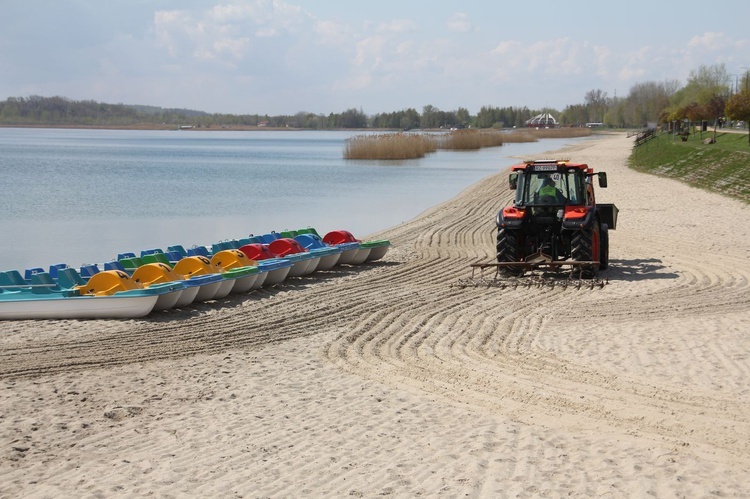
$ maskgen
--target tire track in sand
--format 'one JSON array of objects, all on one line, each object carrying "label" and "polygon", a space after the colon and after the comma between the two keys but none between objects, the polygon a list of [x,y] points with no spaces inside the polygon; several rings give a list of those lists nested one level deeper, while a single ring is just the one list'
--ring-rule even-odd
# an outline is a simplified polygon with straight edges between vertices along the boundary
[{"label": "tire track in sand", "polygon": [[[328,358],[352,372],[453,400],[502,411],[524,423],[543,417],[564,418],[571,427],[615,428],[672,440],[677,444],[708,445],[747,459],[750,436],[750,415],[747,392],[739,381],[733,383],[740,391],[718,393],[710,387],[727,372],[740,379],[747,374],[747,358],[733,355],[736,346],[724,348],[708,340],[704,349],[690,343],[694,353],[690,361],[714,364],[705,370],[713,380],[698,386],[685,384],[681,378],[657,386],[652,382],[653,372],[665,371],[664,379],[670,379],[669,366],[653,358],[647,376],[640,376],[632,361],[623,363],[627,351],[616,352],[618,329],[607,327],[610,321],[649,331],[649,321],[667,316],[678,319],[677,328],[665,338],[664,348],[671,349],[685,344],[678,329],[712,322],[717,316],[750,308],[749,269],[741,248],[748,238],[727,242],[721,261],[710,260],[702,247],[685,253],[682,238],[690,239],[691,231],[665,235],[656,222],[612,233],[613,256],[625,262],[662,261],[652,273],[633,276],[615,266],[607,273],[613,282],[602,291],[547,289],[466,289],[459,293],[435,287],[467,274],[465,262],[477,256],[491,259],[494,249],[491,227],[486,222],[498,210],[492,194],[500,191],[505,176],[499,174],[449,206],[438,207],[444,217],[432,222],[429,212],[417,222],[414,250],[422,259],[441,261],[440,268],[420,261],[419,266],[432,272],[409,272],[410,285],[421,290],[413,298],[372,314],[350,332],[343,334],[328,348]],[[636,187],[645,182],[621,163],[606,166],[613,180],[624,176],[623,184],[612,182],[623,225],[629,204],[643,205],[644,197]],[[608,343],[592,359],[591,350],[578,349],[579,355],[571,358],[564,353],[574,350],[566,335],[599,328],[612,333],[596,336],[599,343]],[[622,137],[582,150],[576,159],[596,166],[597,148],[630,146]],[[668,250],[656,260],[647,252],[655,248]],[[653,197],[654,214],[662,208],[658,197]],[[727,424],[717,428],[711,421],[721,417]],[[629,243],[618,249],[621,231]],[[680,206],[664,215],[670,217],[684,208]],[[654,241],[652,249],[642,241]],[[479,205],[490,211],[472,209]],[[476,249],[479,241],[485,250]]]}]

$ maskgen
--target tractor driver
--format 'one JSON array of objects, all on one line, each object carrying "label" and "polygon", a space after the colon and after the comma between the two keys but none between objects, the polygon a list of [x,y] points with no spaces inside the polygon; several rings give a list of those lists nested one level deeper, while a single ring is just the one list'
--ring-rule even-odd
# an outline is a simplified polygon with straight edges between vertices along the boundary
[{"label": "tractor driver", "polygon": [[560,190],[556,187],[553,179],[549,175],[543,180],[542,185],[538,191],[539,201],[544,204],[565,204],[567,200]]}]

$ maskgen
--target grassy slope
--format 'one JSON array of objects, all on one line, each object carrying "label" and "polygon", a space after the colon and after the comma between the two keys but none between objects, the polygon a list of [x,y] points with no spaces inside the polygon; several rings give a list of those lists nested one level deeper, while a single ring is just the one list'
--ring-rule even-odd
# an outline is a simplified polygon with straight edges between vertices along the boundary
[{"label": "grassy slope", "polygon": [[[707,145],[702,143],[700,134],[691,135],[687,142],[682,142],[678,136],[675,141],[670,134],[663,134],[643,145],[633,149],[630,159],[630,166],[636,170],[677,179],[694,186],[706,189],[739,199],[750,204],[750,148],[747,134],[718,132],[716,144]],[[702,132],[703,139],[713,137],[713,132]]]}]

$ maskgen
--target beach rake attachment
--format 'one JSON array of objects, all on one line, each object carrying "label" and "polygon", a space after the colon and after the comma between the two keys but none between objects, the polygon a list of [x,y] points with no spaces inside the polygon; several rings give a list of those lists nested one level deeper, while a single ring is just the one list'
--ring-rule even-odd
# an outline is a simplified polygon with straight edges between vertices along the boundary
[{"label": "beach rake attachment", "polygon": [[[581,269],[585,266],[599,265],[599,262],[591,261],[555,261],[543,254],[542,258],[532,259],[522,262],[506,262],[476,263],[470,265],[472,272],[470,278],[460,278],[457,283],[451,285],[451,287],[496,287],[504,289],[531,288],[539,288],[546,287],[552,289],[558,287],[564,289],[570,288],[577,289],[600,289],[609,283],[608,279],[604,280],[597,278],[583,278]],[[524,274],[518,277],[508,276],[501,272],[503,267],[510,267],[523,270]]]}]

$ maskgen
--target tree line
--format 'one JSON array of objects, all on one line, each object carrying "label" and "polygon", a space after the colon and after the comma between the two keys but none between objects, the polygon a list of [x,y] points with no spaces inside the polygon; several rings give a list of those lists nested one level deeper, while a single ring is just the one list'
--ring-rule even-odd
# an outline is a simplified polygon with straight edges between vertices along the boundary
[{"label": "tree line", "polygon": [[725,64],[704,65],[690,72],[687,82],[683,87],[678,80],[668,80],[660,82],[651,81],[634,84],[625,97],[608,97],[607,93],[600,90],[591,90],[585,94],[584,102],[566,107],[561,114],[561,121],[568,124],[579,124],[597,122],[613,127],[644,127],[650,124],[661,124],[708,121],[712,124],[726,119],[745,121],[750,120],[750,72],[732,75],[727,70]]},{"label": "tree line", "polygon": [[475,127],[484,128],[514,126],[523,126],[525,121],[533,116],[534,112],[525,108],[483,106],[476,116],[472,116],[466,108],[460,108],[455,111],[443,111],[431,105],[424,106],[421,113],[413,108],[368,116],[360,109],[351,108],[339,113],[325,115],[303,112],[292,115],[222,114],[183,109],[167,109],[150,106],[100,103],[92,100],[77,101],[58,96],[46,97],[33,95],[28,97],[12,97],[0,102],[0,125],[53,125],[108,126],[130,126],[140,124],[205,127],[246,126],[289,127],[304,129],[373,128],[397,129]]},{"label": "tree line", "polygon": [[567,106],[561,111],[549,108],[534,110],[524,107],[507,107],[483,106],[475,116],[463,107],[450,111],[441,110],[432,105],[423,106],[421,113],[413,108],[367,116],[361,109],[353,108],[327,115],[303,112],[292,115],[226,114],[148,106],[102,103],[91,100],[76,101],[61,96],[47,97],[33,95],[28,97],[12,97],[0,102],[0,125],[134,126],[139,124],[214,128],[238,126],[292,127],[302,129],[374,128],[395,129],[476,127],[481,128],[502,128],[523,127],[530,118],[541,113],[551,113],[562,126],[584,126],[589,123],[600,123],[606,126],[624,128],[687,120],[693,122],[703,120],[716,121],[722,118],[750,121],[750,71],[738,76],[729,74],[724,64],[702,66],[690,73],[687,83],[683,86],[676,80],[657,82],[649,81],[633,85],[625,97],[610,97],[601,88],[587,91],[582,103]]}]

